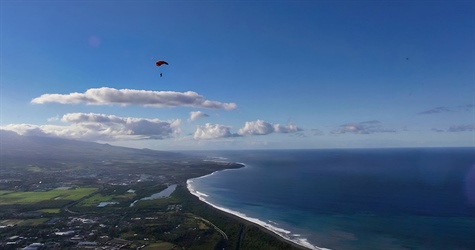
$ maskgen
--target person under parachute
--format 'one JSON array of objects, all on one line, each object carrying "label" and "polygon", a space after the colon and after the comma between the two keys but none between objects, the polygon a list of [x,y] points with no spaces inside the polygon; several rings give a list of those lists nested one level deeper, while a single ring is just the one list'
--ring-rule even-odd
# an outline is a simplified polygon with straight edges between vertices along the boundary
[{"label": "person under parachute", "polygon": [[[166,64],[164,65],[168,65],[169,64],[165,61],[161,60],[159,61],[157,61],[156,64],[157,67],[161,67],[159,66]],[[160,77],[162,77],[162,73],[160,73]]]}]

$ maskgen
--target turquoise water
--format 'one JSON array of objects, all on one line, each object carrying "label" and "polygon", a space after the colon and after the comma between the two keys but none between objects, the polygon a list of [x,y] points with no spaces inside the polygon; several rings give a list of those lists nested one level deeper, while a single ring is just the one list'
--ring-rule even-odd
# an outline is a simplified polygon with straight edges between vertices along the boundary
[{"label": "turquoise water", "polygon": [[428,149],[302,150],[204,152],[196,153],[208,157],[208,160],[225,160],[245,163],[245,168],[216,172],[211,175],[189,181],[189,189],[203,200],[219,208],[260,224],[278,233],[283,237],[310,248],[349,249],[475,249],[475,148],[433,148]]}]

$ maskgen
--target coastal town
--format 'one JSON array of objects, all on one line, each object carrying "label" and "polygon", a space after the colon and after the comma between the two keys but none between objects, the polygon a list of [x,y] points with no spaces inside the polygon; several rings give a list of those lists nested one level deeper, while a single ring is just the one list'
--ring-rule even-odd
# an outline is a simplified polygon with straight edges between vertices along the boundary
[{"label": "coastal town", "polygon": [[[142,173],[124,173],[112,171],[106,174],[97,170],[102,168],[77,171],[66,173],[45,167],[31,165],[26,167],[27,174],[16,170],[2,170],[2,178],[0,182],[0,204],[2,208],[0,223],[1,248],[6,249],[140,249],[148,247],[165,246],[170,249],[197,246],[210,242],[209,236],[216,234],[211,241],[220,241],[221,233],[199,216],[191,215],[184,211],[181,199],[171,195],[177,187],[177,183],[181,183],[179,189],[185,189],[182,185],[187,177],[183,179],[177,175]],[[180,164],[186,168],[202,168],[203,173],[210,173],[197,162],[193,163],[174,162],[170,164],[177,168]],[[234,166],[207,162],[206,167],[216,170]],[[103,166],[110,163],[102,162]]]}]

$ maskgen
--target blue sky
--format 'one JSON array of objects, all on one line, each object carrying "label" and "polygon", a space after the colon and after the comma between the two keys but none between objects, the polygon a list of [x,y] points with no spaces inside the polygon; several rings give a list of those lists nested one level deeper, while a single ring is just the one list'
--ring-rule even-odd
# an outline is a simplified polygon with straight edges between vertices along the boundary
[{"label": "blue sky", "polygon": [[[164,150],[213,149],[338,148],[453,146],[475,146],[475,3],[470,1],[93,1],[7,1],[0,2],[0,66],[0,128],[26,135],[54,136],[109,143],[115,145]],[[166,60],[170,65],[155,66],[156,60]]]}]

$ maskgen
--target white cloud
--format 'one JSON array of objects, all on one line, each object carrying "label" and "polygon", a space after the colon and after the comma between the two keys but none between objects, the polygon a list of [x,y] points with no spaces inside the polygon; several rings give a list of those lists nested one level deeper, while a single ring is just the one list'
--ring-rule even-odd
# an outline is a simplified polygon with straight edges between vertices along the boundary
[{"label": "white cloud", "polygon": [[180,133],[181,120],[163,121],[156,119],[133,118],[91,113],[70,113],[64,115],[60,121],[71,124],[65,126],[49,125],[13,124],[3,127],[3,129],[14,131],[22,135],[31,135],[54,136],[65,138],[95,141],[135,140],[142,139],[164,139],[172,137]]},{"label": "white cloud", "polygon": [[194,121],[204,117],[209,117],[209,115],[201,111],[192,111],[191,113],[190,111],[190,116],[188,120],[189,121]]},{"label": "white cloud", "polygon": [[230,131],[230,127],[218,124],[213,124],[207,123],[203,126],[198,126],[194,134],[194,139],[215,139],[222,138],[233,137],[233,135]]},{"label": "white cloud", "polygon": [[[70,125],[43,125],[21,124],[11,124],[0,128],[1,129],[10,130],[22,135],[33,135],[48,136],[91,141],[123,141],[140,140],[178,138],[181,134],[181,120],[162,121],[158,119],[152,119],[125,117],[93,113],[69,113],[61,116],[60,121]],[[231,127],[219,124],[213,124],[207,123],[203,126],[198,126],[193,135],[194,140],[204,140],[239,137],[258,135],[265,135],[273,133],[293,133],[303,130],[292,124],[285,126],[278,124],[273,124],[260,120],[256,121],[248,122],[236,133],[231,133]]]},{"label": "white cloud", "polygon": [[272,133],[274,131],[274,127],[269,123],[262,120],[258,120],[256,121],[246,122],[243,128],[242,128],[238,130],[238,134],[243,136],[254,135],[264,135]]},{"label": "white cloud", "polygon": [[207,123],[203,126],[198,126],[194,134],[194,139],[214,139],[245,136],[261,135],[265,135],[273,133],[292,133],[302,130],[296,126],[292,124],[285,126],[278,124],[273,124],[266,122],[262,120],[256,120],[258,121],[246,122],[244,127],[238,130],[238,133],[231,133],[230,127],[224,125]]},{"label": "white cloud", "polygon": [[28,124],[9,124],[9,125],[1,127],[0,128],[0,129],[12,131],[16,132],[17,134],[31,136],[44,136],[49,135],[43,131],[40,126]]},{"label": "white cloud", "polygon": [[279,133],[291,133],[301,131],[301,129],[297,127],[297,126],[293,124],[289,124],[286,126],[281,125],[279,124],[275,124],[274,126],[273,124],[274,130],[274,132]]},{"label": "white cloud", "polygon": [[295,125],[291,124],[290,124],[286,126],[278,124],[273,124],[266,122],[262,120],[258,120],[256,121],[246,122],[243,128],[239,129],[238,134],[242,136],[259,135],[266,135],[272,133],[291,133],[295,132],[300,131],[302,130]]},{"label": "white cloud", "polygon": [[173,107],[182,106],[215,109],[219,109],[232,110],[237,108],[236,103],[223,103],[216,101],[207,100],[202,96],[195,92],[191,91],[184,92],[164,91],[154,91],[127,89],[117,89],[105,87],[100,88],[92,88],[83,93],[57,94],[44,94],[39,97],[33,99],[31,102],[35,104],[55,103],[68,104],[81,104],[81,103],[93,105],[139,105],[155,107]]}]

